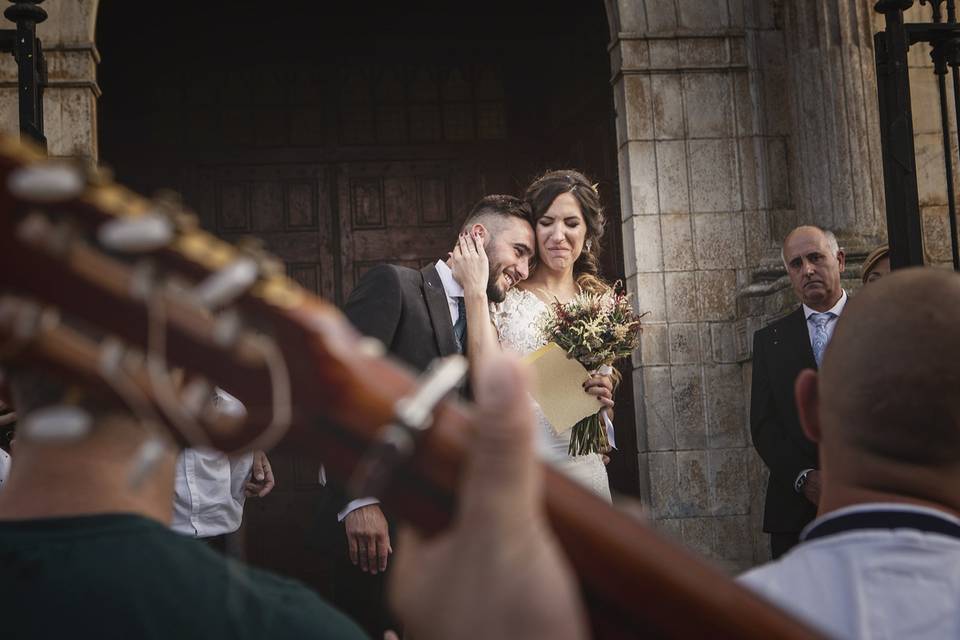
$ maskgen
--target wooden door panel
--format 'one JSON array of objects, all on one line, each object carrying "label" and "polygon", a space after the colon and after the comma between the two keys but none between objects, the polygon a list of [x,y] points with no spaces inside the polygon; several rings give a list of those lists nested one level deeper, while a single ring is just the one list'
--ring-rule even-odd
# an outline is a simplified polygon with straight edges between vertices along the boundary
[{"label": "wooden door panel", "polygon": [[239,164],[203,166],[196,173],[194,189],[198,208],[203,225],[219,236],[232,241],[248,236],[258,237],[265,249],[285,262],[289,274],[310,290],[330,300],[337,299],[338,267],[335,260],[337,215],[332,203],[331,168],[325,164]]},{"label": "wooden door panel", "polygon": [[474,164],[454,160],[423,160],[404,162],[343,163],[337,166],[337,190],[341,218],[340,235],[342,282],[344,293],[352,290],[361,274],[375,264],[386,262],[417,268],[444,256],[450,249],[464,217],[479,195],[481,180]]}]

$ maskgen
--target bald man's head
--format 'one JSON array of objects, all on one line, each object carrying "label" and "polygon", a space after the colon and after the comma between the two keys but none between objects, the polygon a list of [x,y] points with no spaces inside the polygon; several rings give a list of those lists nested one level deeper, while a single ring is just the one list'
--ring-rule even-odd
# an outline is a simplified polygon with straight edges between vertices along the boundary
[{"label": "bald man's head", "polygon": [[844,311],[821,367],[819,387],[821,441],[825,449],[832,443],[897,464],[960,467],[960,274],[927,268],[901,270],[862,290]]}]

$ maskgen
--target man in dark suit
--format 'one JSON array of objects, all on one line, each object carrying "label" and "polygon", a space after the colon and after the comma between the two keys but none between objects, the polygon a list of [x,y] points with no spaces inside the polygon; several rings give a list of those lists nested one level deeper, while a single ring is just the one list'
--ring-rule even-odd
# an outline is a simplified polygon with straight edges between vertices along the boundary
[{"label": "man in dark suit", "polygon": [[[463,287],[443,259],[420,270],[392,265],[380,265],[367,272],[356,285],[344,307],[345,314],[360,332],[380,340],[393,355],[419,371],[423,371],[434,359],[465,351],[467,329]],[[336,604],[357,620],[375,637],[382,637],[383,631],[391,625],[385,608],[384,577],[392,547],[388,521],[375,498],[364,498],[351,502],[336,515],[343,526],[339,539],[346,544],[335,559],[334,596]],[[480,200],[468,215],[460,232],[482,241],[489,267],[487,297],[494,302],[502,301],[506,291],[528,275],[529,262],[534,253],[535,240],[527,205],[516,197],[492,194]]]},{"label": "man in dark suit", "polygon": [[753,443],[770,472],[765,502],[763,528],[770,536],[772,558],[777,558],[798,543],[800,532],[816,515],[820,489],[820,479],[817,447],[802,432],[794,399],[794,387],[798,374],[805,369],[816,369],[848,297],[840,285],[840,275],[844,268],[844,254],[832,233],[814,226],[801,226],[790,232],[783,244],[782,257],[794,291],[802,303],[794,312],[756,332],[754,339],[751,408],[750,418]]}]

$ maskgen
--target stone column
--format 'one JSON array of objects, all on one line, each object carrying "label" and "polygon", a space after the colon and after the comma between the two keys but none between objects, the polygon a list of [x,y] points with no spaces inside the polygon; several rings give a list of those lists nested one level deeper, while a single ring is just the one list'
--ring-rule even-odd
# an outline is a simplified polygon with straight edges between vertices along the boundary
[{"label": "stone column", "polygon": [[880,144],[872,24],[873,17],[872,2],[865,0],[783,0],[784,16],[794,132],[794,168],[798,221],[817,224],[834,230],[844,240],[854,246],[869,246],[885,238],[882,161]]},{"label": "stone column", "polygon": [[[48,68],[48,84],[44,92],[44,128],[50,155],[54,156],[83,158],[97,161],[97,114],[96,103],[100,93],[96,80],[96,68],[99,58],[94,42],[94,31],[98,2],[94,0],[49,0],[40,6],[47,11],[49,18],[37,26],[37,36],[41,40]],[[11,55],[4,55],[0,61],[0,131],[18,135],[17,66]],[[13,24],[7,23],[3,28],[12,28]]]},{"label": "stone column", "polygon": [[785,138],[770,135],[761,105],[762,87],[750,66],[758,45],[759,22],[773,30],[771,11],[733,0],[625,0],[607,5],[616,20],[611,55],[617,119],[623,227],[628,284],[640,311],[646,312],[641,350],[634,360],[634,384],[645,497],[657,525],[701,553],[735,570],[754,564],[760,538],[751,512],[758,472],[747,424],[745,375],[748,333],[736,292],[748,279],[748,269],[772,249],[768,223],[774,207],[788,207],[787,164]]}]

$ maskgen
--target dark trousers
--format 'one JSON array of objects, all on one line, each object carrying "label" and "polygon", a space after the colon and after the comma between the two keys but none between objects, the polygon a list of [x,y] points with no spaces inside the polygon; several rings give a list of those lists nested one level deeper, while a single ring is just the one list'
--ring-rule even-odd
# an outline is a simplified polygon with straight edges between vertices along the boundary
[{"label": "dark trousers", "polygon": [[[344,524],[337,521],[337,513],[347,502],[345,495],[333,486],[325,491],[323,512],[325,545],[330,552],[330,603],[349,616],[373,638],[382,638],[386,630],[402,631],[389,612],[387,602],[387,581],[394,555],[389,557],[387,571],[374,575],[367,573],[351,563]],[[389,532],[393,543],[395,531],[391,520]]]},{"label": "dark trousers", "polygon": [[770,533],[771,558],[775,560],[783,555],[799,543],[799,532],[792,533]]}]

